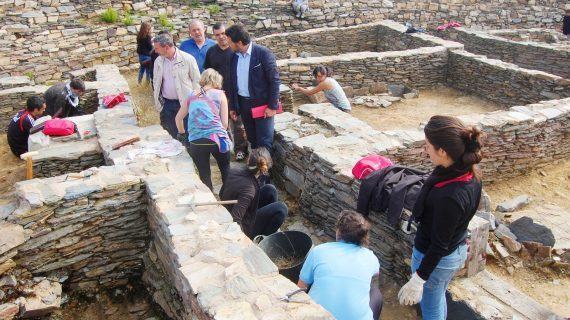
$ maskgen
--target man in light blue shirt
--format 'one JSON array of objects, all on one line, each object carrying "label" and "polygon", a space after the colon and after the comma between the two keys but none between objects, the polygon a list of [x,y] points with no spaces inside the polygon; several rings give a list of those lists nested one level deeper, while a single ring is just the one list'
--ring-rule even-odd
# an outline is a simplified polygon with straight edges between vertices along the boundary
[{"label": "man in light blue shirt", "polygon": [[309,294],[313,300],[321,305],[338,320],[367,320],[378,319],[382,308],[382,298],[378,287],[373,284],[372,278],[379,275],[380,264],[378,259],[371,250],[364,247],[368,241],[369,223],[361,214],[345,209],[340,215],[337,221],[337,241],[318,245],[309,252],[300,274],[298,286],[302,288],[310,287]]},{"label": "man in light blue shirt", "polygon": [[248,45],[247,51],[244,53],[238,51],[236,54],[238,56],[237,67],[237,83],[238,95],[244,97],[250,97],[249,90],[249,71],[253,42]]},{"label": "man in light blue shirt", "polygon": [[189,29],[189,33],[191,38],[186,40],[182,42],[180,46],[180,50],[190,54],[196,59],[200,73],[204,71],[203,69],[207,51],[212,47],[216,45],[216,41],[205,37],[205,25],[199,20],[195,19],[190,22]]}]

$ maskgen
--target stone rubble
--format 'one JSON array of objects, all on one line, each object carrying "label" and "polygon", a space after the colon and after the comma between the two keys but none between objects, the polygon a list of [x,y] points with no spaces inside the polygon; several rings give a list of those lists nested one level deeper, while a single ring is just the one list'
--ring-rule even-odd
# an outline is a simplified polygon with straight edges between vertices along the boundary
[{"label": "stone rubble", "polygon": [[530,203],[532,199],[527,195],[521,195],[509,200],[502,203],[497,206],[496,210],[500,212],[512,212],[520,209],[524,207]]}]

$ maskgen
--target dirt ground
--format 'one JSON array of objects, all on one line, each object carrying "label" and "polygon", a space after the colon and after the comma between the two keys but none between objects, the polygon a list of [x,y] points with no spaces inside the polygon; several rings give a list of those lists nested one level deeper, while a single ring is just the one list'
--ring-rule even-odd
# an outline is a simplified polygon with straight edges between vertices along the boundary
[{"label": "dirt ground", "polygon": [[88,297],[84,296],[71,296],[63,308],[54,312],[44,320],[65,320],[88,319],[93,320],[97,319],[114,320],[137,320],[141,319],[150,320],[160,320],[167,319],[156,306],[152,304],[151,299],[144,288],[127,290],[124,288],[119,289],[115,289],[110,292],[106,291],[102,291],[93,296]]},{"label": "dirt ground", "polygon": [[[570,209],[570,160],[564,160],[529,172],[525,175],[484,186],[491,199],[493,208],[501,202],[515,197],[522,194],[527,194],[531,196],[532,200],[530,204],[524,208],[525,212],[539,211],[546,206],[555,206],[565,209],[566,215]],[[563,317],[570,317],[570,275],[557,273],[545,268],[537,270],[532,270],[527,267],[516,269],[512,276],[504,268],[492,260],[488,260],[487,269],[505,281],[510,283],[529,296]],[[570,225],[566,222],[562,228],[570,233]],[[513,218],[517,216],[515,211]]]},{"label": "dirt ground", "polygon": [[353,106],[351,114],[356,117],[368,123],[378,130],[391,130],[416,128],[423,122],[427,122],[431,116],[438,114],[441,115],[463,115],[475,113],[484,113],[503,109],[500,106],[494,103],[472,95],[468,95],[451,88],[442,86],[437,88],[420,90],[418,98],[410,99],[403,99],[386,108],[371,108],[363,106]]},{"label": "dirt ground", "polygon": [[159,115],[154,106],[154,102],[152,85],[144,80],[139,85],[137,79],[137,71],[128,71],[121,74],[127,79],[135,112],[139,126],[143,127],[160,123]]},{"label": "dirt ground", "polygon": [[10,149],[7,140],[7,136],[5,132],[0,135],[0,195],[8,192],[12,190],[15,183],[24,179],[25,177],[25,162],[14,155],[13,154]]}]

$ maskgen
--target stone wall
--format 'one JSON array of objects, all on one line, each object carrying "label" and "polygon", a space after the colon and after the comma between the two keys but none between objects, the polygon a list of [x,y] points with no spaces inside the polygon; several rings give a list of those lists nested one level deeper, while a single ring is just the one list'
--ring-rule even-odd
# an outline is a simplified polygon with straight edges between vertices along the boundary
[{"label": "stone wall", "polygon": [[[282,33],[260,37],[255,40],[258,44],[266,46],[272,50],[278,59],[287,59],[301,57],[309,57],[332,56],[345,53],[367,51],[372,52],[395,51],[437,46],[443,45],[449,48],[462,48],[461,44],[451,42],[423,33],[408,34],[404,33],[406,29],[405,25],[389,20],[347,27],[328,27],[295,32]],[[348,38],[351,41],[343,41]]]},{"label": "stone wall", "polygon": [[[94,123],[100,148],[108,166],[96,168],[46,179],[34,179],[19,183],[17,187],[17,205],[2,209],[2,214],[9,223],[0,224],[0,230],[9,229],[15,236],[8,239],[0,238],[0,273],[18,271],[18,277],[42,276],[52,272],[71,289],[93,290],[100,286],[113,287],[142,279],[156,303],[173,319],[227,319],[236,315],[248,319],[332,319],[331,315],[304,293],[296,295],[296,304],[278,300],[298,287],[280,275],[274,263],[245,235],[223,206],[208,206],[192,209],[190,203],[215,201],[215,197],[194,172],[194,166],[184,147],[157,125],[139,128],[130,102],[125,102],[112,109],[102,109],[94,113]],[[125,80],[116,72],[98,72],[111,67],[103,66],[97,72],[97,81],[118,84]],[[115,150],[111,146],[131,136],[140,136],[140,141]],[[104,87],[98,90],[98,99],[116,88]],[[18,301],[10,297],[10,307],[18,311]]]},{"label": "stone wall", "polygon": [[72,288],[83,290],[94,290],[100,287],[113,287],[126,284],[129,278],[140,276],[143,268],[142,257],[149,242],[148,223],[146,217],[146,199],[138,177],[124,175],[111,168],[100,170],[95,169],[82,172],[82,178],[70,177],[66,175],[42,180],[27,180],[16,184],[16,191],[20,199],[20,207],[8,217],[8,221],[23,226],[30,238],[18,248],[18,253],[13,259],[17,265],[23,267],[33,274],[47,274],[53,271],[63,272],[69,276],[68,285]]},{"label": "stone wall", "polygon": [[[488,58],[497,59],[507,62],[513,63],[523,68],[539,70],[566,78],[570,78],[570,69],[568,61],[570,61],[570,45],[567,41],[557,44],[551,44],[525,41],[521,42],[504,38],[504,36],[514,33],[503,31],[491,34],[480,31],[475,31],[462,28],[453,29],[434,33],[434,35],[441,36],[451,40],[460,42],[465,45],[465,50],[473,53],[487,56]],[[539,38],[552,33],[544,32],[545,33],[532,32],[528,35],[538,35],[536,40],[547,40]]]},{"label": "stone wall", "polygon": [[[154,19],[156,30],[166,28],[157,22],[159,14],[166,14],[175,34],[180,38],[187,38],[187,23],[192,18],[201,18],[209,26],[219,21],[244,23],[255,36],[261,36],[276,32],[299,31],[315,28],[357,25],[384,19],[391,19],[399,21],[412,21],[417,25],[435,25],[451,19],[472,27],[496,28],[515,27],[559,27],[565,4],[556,0],[549,0],[530,6],[514,0],[504,1],[494,0],[489,3],[457,3],[446,0],[428,2],[418,1],[361,0],[357,1],[319,0],[311,2],[311,10],[305,20],[296,19],[290,12],[289,1],[283,0],[276,1],[264,0],[251,3],[238,0],[221,0],[216,2],[221,10],[217,13],[205,6],[197,7],[189,6],[187,1],[153,1],[148,5],[143,1],[113,3],[109,1],[95,3],[76,0],[55,0],[50,2],[9,0],[0,3],[0,12],[6,22],[0,29],[0,34],[5,44],[0,50],[0,77],[28,74],[40,83],[50,80],[59,80],[65,72],[105,63],[113,63],[123,67],[137,62],[135,47],[136,26],[143,20]],[[106,25],[99,21],[99,13],[112,6],[122,14],[131,9],[135,17],[133,26],[125,26],[122,20],[114,24]]]},{"label": "stone wall", "polygon": [[312,69],[319,64],[332,67],[335,77],[341,85],[349,85],[356,89],[363,89],[358,94],[363,95],[376,86],[383,83],[399,83],[418,88],[429,87],[445,83],[445,77],[447,61],[447,49],[442,46],[437,47],[426,47],[412,50],[375,53],[371,52],[350,53],[333,56],[279,60],[277,64],[280,69],[280,75],[282,83],[287,85],[296,82],[307,87],[312,84]]},{"label": "stone wall", "polygon": [[[274,153],[275,174],[279,182],[291,194],[298,197],[302,214],[329,234],[334,236],[336,215],[343,209],[355,209],[360,183],[352,177],[351,170],[356,161],[367,154],[379,154],[386,155],[397,163],[428,171],[432,168],[427,155],[423,152],[424,136],[421,130],[392,131],[378,132],[365,123],[334,108],[329,104],[300,105],[299,111],[302,116],[285,113],[277,117]],[[570,153],[570,98],[516,107],[503,111],[460,117],[465,123],[480,126],[487,135],[482,164],[483,178],[487,183],[522,174],[528,170],[568,157]],[[398,226],[389,225],[384,214],[371,214],[373,225],[370,247],[381,257],[383,272],[400,280],[405,280],[409,272],[409,255],[411,248],[411,236],[400,231]]]},{"label": "stone wall", "polygon": [[520,68],[513,64],[491,59],[463,51],[450,51],[447,78],[448,85],[466,92],[478,95],[495,102],[510,106],[522,104],[536,103],[540,101],[570,97],[570,80],[540,71]]},{"label": "stone wall", "polygon": [[25,108],[27,99],[32,96],[37,95],[42,95],[49,88],[46,86],[18,86],[1,90],[0,91],[0,127],[2,132],[6,132],[8,125],[11,120],[17,113],[19,111]]},{"label": "stone wall", "polygon": [[566,36],[560,30],[552,29],[534,28],[529,29],[515,29],[493,30],[488,30],[487,33],[493,35],[513,41],[538,42],[552,44],[557,45],[568,45],[568,40]]}]

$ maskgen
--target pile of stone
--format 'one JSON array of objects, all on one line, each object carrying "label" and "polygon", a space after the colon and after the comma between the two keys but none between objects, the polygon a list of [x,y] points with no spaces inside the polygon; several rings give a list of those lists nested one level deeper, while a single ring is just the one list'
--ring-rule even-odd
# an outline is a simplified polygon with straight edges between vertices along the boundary
[{"label": "pile of stone", "polygon": [[379,94],[381,95],[363,96],[357,96],[350,100],[353,105],[361,105],[370,108],[386,108],[392,105],[392,103],[396,102],[401,100],[401,98],[392,96],[388,94]]},{"label": "pile of stone", "polygon": [[520,210],[531,202],[531,198],[527,195],[521,195],[499,204],[493,213],[489,208],[476,214],[489,222],[492,229],[486,249],[487,256],[494,258],[512,275],[517,269],[527,266],[539,266],[548,267],[566,272],[570,269],[570,258],[567,253],[569,248],[560,247],[554,248],[556,240],[552,231],[546,226],[534,222],[532,218],[524,216],[506,225],[512,213]]}]

